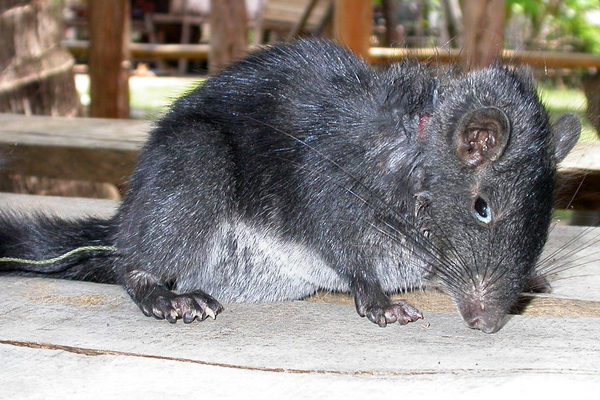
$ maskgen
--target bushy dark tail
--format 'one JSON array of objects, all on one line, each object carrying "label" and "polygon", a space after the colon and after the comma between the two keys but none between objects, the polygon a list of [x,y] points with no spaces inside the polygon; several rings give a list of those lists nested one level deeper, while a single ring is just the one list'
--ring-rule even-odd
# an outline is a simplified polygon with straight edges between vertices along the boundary
[{"label": "bushy dark tail", "polygon": [[[43,215],[25,216],[14,214],[2,214],[0,218],[0,275],[40,276],[107,283],[114,283],[118,281],[113,262],[117,256],[116,250],[110,248],[113,243],[114,219],[89,218],[76,220],[62,219]],[[57,258],[55,262],[41,264],[10,260],[14,258],[21,260],[33,260],[42,261]],[[62,256],[76,249],[81,249],[65,257]]]}]

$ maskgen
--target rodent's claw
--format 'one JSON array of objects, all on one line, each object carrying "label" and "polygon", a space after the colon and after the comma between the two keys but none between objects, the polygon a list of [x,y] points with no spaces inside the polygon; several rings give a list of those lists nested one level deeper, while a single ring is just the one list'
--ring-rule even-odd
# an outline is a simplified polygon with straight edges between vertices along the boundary
[{"label": "rodent's claw", "polygon": [[158,319],[165,319],[171,323],[175,323],[178,319],[182,319],[184,323],[190,323],[197,319],[201,321],[205,319],[209,316],[215,319],[217,314],[224,309],[215,299],[203,293],[195,293],[195,292],[179,294],[166,290],[156,296],[150,296],[143,300],[139,305],[143,312],[147,316],[153,316]]}]

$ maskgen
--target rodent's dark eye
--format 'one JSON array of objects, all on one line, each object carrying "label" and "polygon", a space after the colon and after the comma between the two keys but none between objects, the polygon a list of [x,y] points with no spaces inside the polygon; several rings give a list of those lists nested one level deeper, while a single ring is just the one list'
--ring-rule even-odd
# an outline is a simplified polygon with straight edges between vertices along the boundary
[{"label": "rodent's dark eye", "polygon": [[476,218],[481,222],[487,224],[491,223],[492,217],[492,213],[490,208],[488,204],[485,200],[478,196],[473,203],[473,213]]}]

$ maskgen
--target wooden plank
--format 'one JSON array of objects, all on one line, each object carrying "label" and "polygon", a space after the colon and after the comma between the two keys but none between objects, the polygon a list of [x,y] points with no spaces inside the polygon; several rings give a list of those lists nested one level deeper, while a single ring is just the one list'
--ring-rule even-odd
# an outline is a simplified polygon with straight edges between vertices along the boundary
[{"label": "wooden plank", "polygon": [[294,24],[287,37],[286,41],[291,41],[295,39],[299,34],[303,30],[307,23],[309,18],[312,14],[315,7],[319,2],[319,0],[309,0],[308,4],[305,7],[300,17]]},{"label": "wooden plank", "polygon": [[8,164],[5,169],[14,174],[115,183],[119,185],[124,183],[133,170],[137,157],[151,127],[151,123],[147,121],[124,120],[51,118],[38,116],[26,117],[20,115],[0,114],[0,150]]},{"label": "wooden plank", "polygon": [[559,209],[590,210],[600,210],[600,170],[578,169],[561,169],[559,174],[557,186],[557,191],[555,207]]},{"label": "wooden plank", "polygon": [[[424,311],[425,319],[406,326],[393,325],[383,329],[358,316],[351,304],[327,301],[277,303],[273,304],[225,304],[225,311],[215,319],[188,325],[178,323],[174,325],[144,317],[122,288],[112,285],[33,278],[0,277],[0,357],[7,366],[0,375],[0,387],[7,398],[31,399],[100,398],[129,396],[135,398],[162,399],[166,390],[171,395],[199,395],[218,398],[282,398],[332,395],[349,399],[388,395],[401,387],[404,395],[446,397],[451,393],[461,397],[501,394],[570,395],[573,386],[596,391],[600,389],[600,345],[597,339],[600,331],[600,314],[590,307],[582,314],[582,305],[597,307],[600,302],[600,262],[597,256],[586,268],[566,270],[560,282],[572,282],[562,286],[563,292],[542,299],[555,302],[544,309],[538,305],[521,315],[513,316],[503,329],[492,336],[467,328],[450,304],[435,305],[438,293],[420,293],[423,302],[413,298]],[[74,207],[82,214],[112,215],[116,202],[84,199],[58,199],[0,194],[0,209],[43,210],[74,217]],[[599,230],[557,226],[551,233],[550,252],[572,241],[584,243],[576,258],[592,256],[598,249]],[[171,376],[177,376],[176,382],[211,382],[197,385],[171,383]],[[591,240],[596,248],[584,245]],[[425,305],[433,299],[433,309]]]},{"label": "wooden plank", "polygon": [[578,143],[572,151],[567,156],[560,165],[559,176],[557,187],[556,208],[564,209],[587,210],[600,210],[600,143],[596,142],[587,142],[585,143]]},{"label": "wooden plank", "polygon": [[[151,121],[131,120],[124,121],[118,120],[84,118],[80,119],[56,118],[37,116],[27,117],[20,115],[0,114],[0,150],[9,164],[4,168],[15,174],[113,183],[117,185],[123,184],[133,171],[139,151],[153,126]],[[561,165],[558,204],[559,209],[568,207],[585,210],[598,210],[600,202],[600,197],[597,184],[600,178],[600,143],[578,143]],[[573,200],[574,191],[580,192]]]},{"label": "wooden plank", "polygon": [[266,2],[263,14],[263,22],[265,29],[292,29],[298,22],[304,18],[304,12],[311,6],[313,11],[307,14],[304,26],[310,31],[315,29],[322,21],[327,11],[331,0],[317,0],[313,6],[309,5],[314,0],[298,0],[294,1],[284,0],[270,0]]},{"label": "wooden plank", "polygon": [[83,216],[94,216],[102,218],[109,218],[115,214],[119,204],[115,200],[79,198],[67,198],[56,196],[40,196],[20,194],[6,193],[0,192],[0,210],[9,210],[16,211],[23,214],[30,214],[43,212],[67,218],[75,218]]},{"label": "wooden plank", "polygon": [[[266,393],[286,394],[282,398],[329,394],[350,399],[389,394],[402,387],[403,394],[430,394],[443,388],[444,394],[495,394],[501,386],[503,395],[534,390],[538,395],[553,394],[562,387],[599,388],[600,356],[597,334],[600,329],[600,318],[514,317],[501,332],[489,336],[466,328],[455,314],[428,313],[425,321],[414,324],[381,328],[357,316],[352,306],[293,302],[265,305],[226,305],[226,311],[216,319],[188,325],[167,323],[144,317],[121,289],[115,286],[21,278],[0,278],[0,286],[5,294],[0,300],[0,316],[0,354],[7,367],[0,376],[0,383],[7,398],[55,398],[111,395],[143,394],[156,399],[168,391],[170,395],[189,394],[259,398]],[[211,382],[198,385],[165,383],[165,370],[179,382]]]},{"label": "wooden plank", "polygon": [[38,145],[50,147],[58,147],[120,149],[134,151],[139,151],[152,127],[152,122],[144,120],[122,120],[91,118],[70,118],[35,116],[26,116],[15,114],[0,114],[0,140],[7,145],[11,143],[17,146],[27,146]]},{"label": "wooden plank", "polygon": [[[119,120],[92,118],[70,118],[39,116],[25,116],[17,114],[0,114],[0,141],[5,144],[12,143],[16,145],[42,145],[62,147],[66,146],[79,147],[95,147],[112,149],[116,147],[126,150],[139,150],[145,141],[153,125],[153,121],[143,120]],[[561,168],[572,169],[600,170],[600,142],[587,142],[585,143],[577,143],[561,164]]]},{"label": "wooden plank", "polygon": [[585,170],[596,170],[600,171],[600,142],[581,142],[576,144],[572,151],[569,153],[560,165],[561,168],[567,170],[574,170],[578,169]]}]

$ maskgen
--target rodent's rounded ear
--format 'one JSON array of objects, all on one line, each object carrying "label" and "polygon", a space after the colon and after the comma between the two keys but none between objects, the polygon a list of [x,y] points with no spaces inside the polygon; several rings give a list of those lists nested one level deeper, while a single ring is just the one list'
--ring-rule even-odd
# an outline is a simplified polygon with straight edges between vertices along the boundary
[{"label": "rodent's rounded ear", "polygon": [[511,129],[508,117],[502,110],[496,107],[484,107],[466,113],[460,120],[454,133],[453,142],[456,153],[460,161],[465,165],[475,167],[485,163],[497,160],[503,153],[508,143]]},{"label": "rodent's rounded ear", "polygon": [[553,124],[552,129],[555,145],[555,155],[557,162],[562,161],[574,146],[578,140],[580,135],[582,126],[578,117],[573,114],[569,113],[563,115]]}]

